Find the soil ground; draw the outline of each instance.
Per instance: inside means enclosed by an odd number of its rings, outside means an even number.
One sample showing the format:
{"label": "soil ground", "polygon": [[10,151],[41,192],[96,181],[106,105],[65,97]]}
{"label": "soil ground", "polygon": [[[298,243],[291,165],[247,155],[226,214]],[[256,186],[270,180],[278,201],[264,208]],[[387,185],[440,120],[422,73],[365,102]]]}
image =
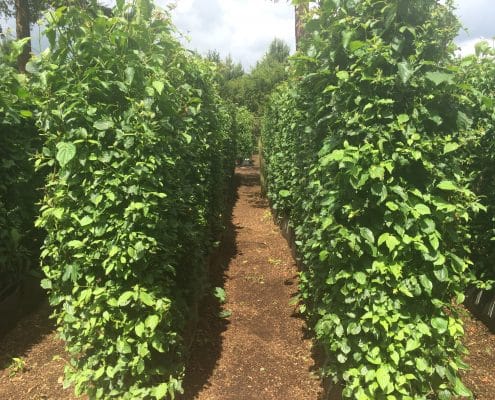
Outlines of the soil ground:
{"label": "soil ground", "polygon": [[[237,198],[221,245],[211,262],[212,288],[221,287],[225,289],[226,301],[222,303],[210,293],[200,305],[200,319],[193,342],[184,385],[185,393],[181,400],[309,400],[326,399],[316,372],[316,363],[312,357],[311,340],[305,333],[304,323],[289,303],[291,298],[297,291],[297,270],[287,243],[274,223],[267,203],[260,195],[258,167],[237,168],[236,174]],[[71,389],[64,390],[62,386],[65,353],[62,342],[57,339],[53,326],[48,317],[50,311],[46,304],[42,304],[32,313],[24,318],[6,335],[0,338],[0,400],[75,400]],[[484,325],[475,319],[467,316],[465,342],[470,352],[466,360],[473,368],[464,374],[465,383],[474,391],[477,400],[495,400],[495,335],[489,332]]]}
{"label": "soil ground", "polygon": [[[260,194],[258,167],[237,168],[238,199],[233,209],[232,220],[228,225],[218,261],[212,263],[213,286],[225,288],[226,300],[223,305],[210,296],[203,304],[200,322],[186,376],[184,399],[213,400],[316,400],[322,391],[313,358],[311,340],[305,336],[304,323],[295,312],[295,307],[288,304],[297,290],[297,268],[292,258],[290,248],[273,221],[267,202]],[[231,316],[218,320],[218,314],[222,311]]]}

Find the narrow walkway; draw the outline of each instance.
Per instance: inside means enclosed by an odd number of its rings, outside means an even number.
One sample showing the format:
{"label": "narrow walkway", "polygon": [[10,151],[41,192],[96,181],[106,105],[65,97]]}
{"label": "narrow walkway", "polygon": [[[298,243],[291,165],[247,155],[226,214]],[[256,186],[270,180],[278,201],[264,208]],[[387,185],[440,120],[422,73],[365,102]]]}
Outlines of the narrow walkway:
{"label": "narrow walkway", "polygon": [[[207,299],[201,310],[203,318],[200,322],[186,376],[184,399],[213,400],[318,400],[321,391],[319,379],[314,372],[315,368],[311,352],[311,340],[304,337],[304,323],[294,312],[294,307],[288,303],[297,290],[297,270],[287,243],[274,223],[267,202],[260,196],[259,167],[239,167],[236,172],[238,198],[233,209],[232,220],[228,228],[217,259],[212,263],[215,267],[213,272],[214,286],[224,286],[227,301],[222,305],[217,301]],[[223,311],[231,316],[219,321],[218,314]]]}

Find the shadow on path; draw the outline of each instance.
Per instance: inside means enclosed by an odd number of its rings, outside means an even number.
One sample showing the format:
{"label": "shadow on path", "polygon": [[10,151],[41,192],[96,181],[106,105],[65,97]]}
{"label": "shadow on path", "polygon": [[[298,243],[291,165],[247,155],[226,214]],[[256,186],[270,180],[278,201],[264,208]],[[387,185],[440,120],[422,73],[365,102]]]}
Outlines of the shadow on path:
{"label": "shadow on path", "polygon": [[236,174],[233,178],[233,183],[231,191],[231,196],[228,202],[226,213],[225,229],[219,248],[213,252],[210,262],[209,276],[211,288],[202,300],[199,306],[199,318],[194,338],[190,352],[190,357],[186,365],[186,371],[184,383],[184,394],[178,399],[187,400],[193,399],[208,383],[216,366],[222,352],[222,346],[223,342],[222,333],[226,330],[229,323],[228,320],[219,316],[222,311],[222,306],[219,300],[212,294],[215,287],[223,288],[226,280],[226,275],[230,262],[238,253],[236,241],[237,231],[243,228],[233,225],[233,209],[238,199],[238,188],[247,183],[243,176]]}
{"label": "shadow on path", "polygon": [[43,341],[44,337],[52,332],[55,328],[53,322],[49,317],[50,313],[50,309],[45,298],[40,306],[31,310],[31,313],[18,322],[11,330],[0,337],[0,369],[8,367],[13,357],[20,358],[25,356],[31,348]]}

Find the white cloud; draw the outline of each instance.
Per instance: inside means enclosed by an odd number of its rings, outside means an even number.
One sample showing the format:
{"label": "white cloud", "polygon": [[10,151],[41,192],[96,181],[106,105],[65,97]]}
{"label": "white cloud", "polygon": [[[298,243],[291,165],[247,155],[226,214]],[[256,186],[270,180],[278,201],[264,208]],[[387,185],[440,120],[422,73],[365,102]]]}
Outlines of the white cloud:
{"label": "white cloud", "polygon": [[[235,60],[240,60],[245,67],[252,66],[263,56],[272,40],[276,37],[285,40],[294,50],[294,15],[293,6],[284,1],[275,2],[268,0],[178,0],[177,6],[173,13],[173,20],[179,30],[188,35],[191,39],[187,46],[204,54],[209,50],[218,50],[222,56],[232,55]],[[157,2],[162,6],[167,6],[172,1],[162,0]]]}
{"label": "white cloud", "polygon": [[[294,50],[294,12],[290,0],[157,0],[158,4],[165,8],[176,2],[176,7],[172,13],[174,22],[179,30],[191,39],[185,45],[204,54],[209,50],[218,50],[223,57],[231,54],[234,59],[242,62],[246,69],[252,66],[262,57],[272,40],[276,37],[285,40]],[[480,38],[484,37],[489,39],[495,36],[495,11],[494,0],[457,0],[458,9],[457,13],[467,31],[461,31],[457,39],[463,55],[474,51],[474,45]],[[33,31],[33,49],[39,47],[38,31],[35,27]],[[13,21],[0,20],[0,25],[4,26],[16,27]],[[100,0],[111,5],[116,0]]]}
{"label": "white cloud", "polygon": [[486,38],[480,37],[479,38],[469,39],[458,42],[459,48],[458,54],[462,56],[466,56],[475,53],[475,45],[479,42],[486,39],[489,43],[493,43],[492,40],[488,40]]}

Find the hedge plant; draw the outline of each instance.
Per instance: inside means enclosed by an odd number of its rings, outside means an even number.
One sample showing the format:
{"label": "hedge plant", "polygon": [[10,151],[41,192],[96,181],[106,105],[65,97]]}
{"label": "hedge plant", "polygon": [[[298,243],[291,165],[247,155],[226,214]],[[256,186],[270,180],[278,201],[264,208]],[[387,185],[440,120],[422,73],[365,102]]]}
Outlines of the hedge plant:
{"label": "hedge plant", "polygon": [[472,395],[459,379],[459,371],[464,368],[463,326],[458,305],[463,302],[465,289],[476,280],[471,268],[469,226],[474,214],[483,208],[469,187],[470,180],[463,171],[462,145],[477,134],[469,121],[464,89],[457,83],[458,68],[453,65],[454,39],[459,27],[451,1],[422,0],[413,2],[404,0],[379,1],[321,0],[306,26],[306,41],[292,68],[292,77],[288,85],[280,88],[272,97],[264,120],[263,141],[269,196],[278,212],[288,215],[295,230],[297,249],[304,267],[301,276],[301,307],[326,355],[323,370],[324,374],[342,383],[344,397],[358,399],[445,399]]}
{"label": "hedge plant", "polygon": [[12,284],[16,284],[36,265],[37,251],[37,235],[34,229],[34,223],[36,211],[35,204],[38,198],[37,189],[37,184],[34,172],[34,164],[31,160],[38,146],[37,134],[34,124],[32,110],[32,98],[28,88],[26,76],[18,73],[15,67],[16,57],[22,48],[23,41],[7,43],[0,50],[0,293]]}
{"label": "hedge plant", "polygon": [[468,111],[466,121],[476,133],[465,138],[465,146],[463,146],[463,168],[471,174],[471,188],[480,197],[480,201],[487,207],[486,212],[481,212],[472,222],[472,240],[473,259],[477,274],[481,277],[495,279],[495,269],[493,263],[495,252],[495,199],[495,123],[495,49],[486,42],[481,42],[476,45],[476,53],[458,60],[457,65],[459,69],[457,80],[465,95],[464,100]]}
{"label": "hedge plant", "polygon": [[237,134],[236,137],[237,141],[236,146],[237,151],[236,156],[237,160],[250,159],[255,151],[254,124],[254,115],[245,107],[237,107],[235,115],[236,129]]}
{"label": "hedge plant", "polygon": [[37,124],[43,135],[45,147],[37,160],[38,168],[50,169],[38,225],[48,231],[42,254],[43,286],[48,289],[61,335],[72,357],[66,372],[66,384],[74,384],[76,394],[87,393],[91,399],[111,398],[122,399],[174,398],[181,388],[185,357],[186,330],[194,316],[194,308],[206,280],[206,259],[216,234],[220,230],[227,185],[233,168],[232,118],[219,97],[213,82],[213,67],[184,50],[175,38],[169,16],[146,0],[129,3],[119,0],[109,16],[102,13],[94,0],[83,6],[75,1],[48,13],[46,17],[46,32],[51,47],[29,64],[28,69],[34,77],[39,98]]}

